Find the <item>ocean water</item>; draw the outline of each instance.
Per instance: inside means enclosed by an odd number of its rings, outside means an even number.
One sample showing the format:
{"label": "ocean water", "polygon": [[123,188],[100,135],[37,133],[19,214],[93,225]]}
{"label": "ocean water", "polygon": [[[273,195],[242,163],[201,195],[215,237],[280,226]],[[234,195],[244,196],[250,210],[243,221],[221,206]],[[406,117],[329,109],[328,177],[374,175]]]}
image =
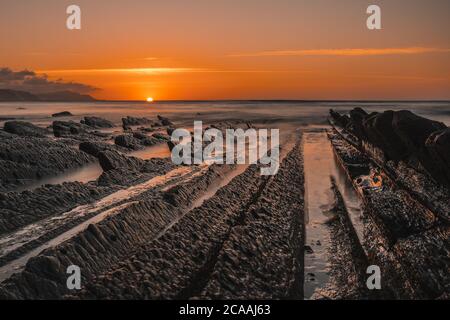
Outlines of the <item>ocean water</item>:
{"label": "ocean water", "polygon": [[330,108],[345,112],[355,107],[361,107],[367,111],[400,110],[404,109],[412,111],[422,116],[450,125],[450,101],[446,102],[329,102],[278,101],[173,101],[169,102],[98,102],[76,103],[33,103],[28,102],[0,103],[0,123],[8,119],[18,119],[32,122],[39,125],[48,126],[54,119],[51,114],[63,111],[69,111],[75,116],[58,119],[79,121],[84,116],[92,115],[104,117],[120,125],[122,117],[129,115],[134,116],[155,118],[159,113],[183,124],[192,125],[192,120],[215,121],[239,119],[249,121],[256,121],[269,124],[278,123],[319,124],[325,123]]}
{"label": "ocean water", "polygon": [[[118,126],[102,131],[122,131],[121,118],[126,116],[147,117],[154,120],[158,114],[168,117],[178,125],[188,129],[193,127],[193,120],[201,120],[207,122],[215,122],[231,120],[240,120],[251,121],[260,125],[280,129],[280,136],[282,140],[300,126],[305,127],[321,127],[326,123],[330,107],[343,113],[355,107],[361,107],[368,112],[377,111],[406,109],[428,118],[450,124],[450,102],[313,102],[291,101],[176,101],[172,102],[98,102],[76,103],[56,103],[26,102],[0,103],[0,128],[6,120],[17,120],[28,121],[43,127],[47,127],[55,120],[70,120],[78,122],[85,116],[99,116],[114,122]],[[96,179],[103,172],[98,164],[92,164],[84,167],[76,168],[55,176],[47,177],[18,189],[17,191],[33,189],[46,184],[57,184],[70,181],[88,182]],[[144,159],[148,159],[156,157],[169,157],[170,153],[166,143],[134,152],[130,155]],[[74,116],[53,118],[52,114],[64,111],[70,111]]]}

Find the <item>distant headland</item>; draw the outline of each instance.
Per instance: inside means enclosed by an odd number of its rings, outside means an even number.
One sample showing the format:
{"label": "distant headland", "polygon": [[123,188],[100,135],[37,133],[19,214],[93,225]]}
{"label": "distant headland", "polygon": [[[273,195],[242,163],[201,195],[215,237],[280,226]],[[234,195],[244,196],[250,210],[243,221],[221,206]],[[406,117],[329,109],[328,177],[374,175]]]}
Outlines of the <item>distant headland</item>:
{"label": "distant headland", "polygon": [[68,102],[91,101],[96,101],[96,99],[89,95],[77,93],[72,91],[63,91],[44,93],[40,93],[36,94],[25,91],[14,90],[8,89],[0,89],[0,102],[38,101],[47,102]]}

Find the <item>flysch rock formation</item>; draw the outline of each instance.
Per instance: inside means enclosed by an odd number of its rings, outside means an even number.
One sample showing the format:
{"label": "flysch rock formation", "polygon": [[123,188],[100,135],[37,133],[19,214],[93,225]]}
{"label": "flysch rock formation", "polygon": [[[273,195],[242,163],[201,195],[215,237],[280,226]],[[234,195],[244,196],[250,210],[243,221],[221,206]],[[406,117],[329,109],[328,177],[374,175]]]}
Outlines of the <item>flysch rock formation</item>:
{"label": "flysch rock formation", "polygon": [[366,272],[369,262],[352,223],[348,212],[341,194],[336,183],[335,179],[331,177],[332,190],[335,201],[333,206],[328,213],[332,215],[327,224],[330,229],[331,246],[328,253],[330,260],[330,279],[324,288],[320,288],[314,294],[312,298],[320,300],[326,299],[364,300],[381,298],[384,292],[372,291],[368,290],[366,283],[367,277]]}
{"label": "flysch rock formation", "polygon": [[123,126],[131,126],[148,125],[152,125],[154,122],[151,120],[147,118],[143,117],[143,118],[127,116],[126,118],[122,118],[122,122]]}
{"label": "flysch rock formation", "polygon": [[[48,137],[38,139],[65,145],[91,161],[97,159],[104,172],[97,180],[84,184],[76,182],[64,183],[60,185],[46,185],[30,191],[2,193],[2,231],[12,235],[21,228],[34,223],[45,227],[26,241],[8,246],[2,245],[2,255],[0,259],[1,272],[9,273],[8,268],[25,257],[29,260],[24,269],[8,278],[2,278],[1,291],[0,295],[5,298],[62,298],[69,293],[64,281],[58,282],[66,274],[56,274],[58,264],[63,267],[67,258],[88,269],[87,278],[106,272],[108,268],[126,259],[134,248],[146,244],[168,229],[192,209],[192,204],[226,173],[236,167],[212,165],[208,167],[198,166],[183,169],[172,164],[171,159],[157,159],[143,160],[125,155],[131,149],[110,143],[106,137],[93,138],[91,129],[87,125],[60,121],[63,127],[63,134],[55,139]],[[132,132],[132,137],[138,140],[152,139],[166,142],[168,138],[163,132],[155,132],[147,137],[145,129]],[[71,235],[69,240],[47,249],[41,254],[37,251],[40,247],[47,248],[46,244],[67,233]],[[157,178],[179,170],[189,172],[184,179],[182,176],[159,180]],[[65,218],[56,224],[47,223],[48,218],[63,216]],[[100,217],[97,223],[87,226],[90,219]],[[102,235],[103,230],[110,230],[108,236]],[[154,177],[156,187],[149,187]],[[122,190],[130,195],[126,197],[121,194]],[[101,239],[93,240],[98,235]],[[9,133],[1,133],[9,137]],[[32,141],[36,144],[42,141]],[[109,240],[111,247],[106,244]]]}
{"label": "flysch rock formation", "polygon": [[24,137],[44,137],[50,133],[46,130],[47,129],[41,128],[31,123],[23,121],[7,121],[4,125],[4,131],[13,134]]}
{"label": "flysch rock formation", "polygon": [[[43,186],[31,191],[0,193],[0,236],[19,231],[32,223],[39,223],[85,206],[95,208],[83,212],[7,252],[1,252],[0,263],[0,299],[303,299],[304,263],[304,180],[302,146],[299,142],[284,156],[276,176],[260,176],[260,165],[251,165],[219,188],[214,186],[237,167],[226,165],[176,166],[168,159],[143,160],[126,154],[168,140],[175,127],[169,119],[161,116],[156,120],[128,117],[123,121],[124,131],[100,130],[111,126],[100,117],[81,123],[66,121],[53,122],[54,139],[48,130],[22,123],[0,133],[0,162],[12,151],[10,139],[19,139],[28,150],[22,164],[17,156],[8,161],[18,169],[1,191],[16,187],[19,172],[36,180],[43,173],[59,172],[58,160],[45,172],[33,152],[41,152],[52,160],[58,154],[61,163],[74,165],[70,157],[81,157],[86,163],[98,161],[104,173],[96,180],[85,184],[77,182]],[[329,249],[330,282],[315,293],[314,299],[448,299],[450,292],[449,196],[446,179],[448,129],[441,124],[404,112],[367,113],[361,109],[355,109],[347,116],[331,111],[334,128],[328,135],[337,158],[363,202],[362,215],[363,239],[358,239],[336,182],[331,180],[335,203],[330,212],[334,217],[328,221],[332,243]],[[382,291],[372,292],[366,288],[367,265],[379,265],[382,273]],[[67,290],[67,270],[71,264],[81,268],[82,290]],[[253,125],[242,121],[209,124],[220,130],[240,127],[249,129]],[[7,268],[26,256],[27,264],[6,277],[1,274]],[[63,235],[64,241],[46,245]]]}
{"label": "flysch rock formation", "polygon": [[[420,189],[410,193],[415,184],[406,189],[401,185],[405,180],[391,178],[382,167],[377,165],[381,160],[360,143],[360,148],[356,147],[341,134],[337,130],[329,133],[330,140],[337,156],[364,202],[364,238],[363,245],[368,255],[369,263],[380,266],[382,274],[385,293],[387,297],[405,299],[436,299],[448,295],[450,291],[450,259],[450,227],[444,213],[432,209],[445,207],[445,205],[431,207],[424,204],[417,195],[421,194]],[[422,174],[409,166],[411,175],[409,179],[413,179],[418,176],[424,178]],[[428,175],[429,185],[437,185]],[[365,172],[354,170],[355,166],[359,169],[366,167]],[[353,135],[357,129],[355,125],[351,130]],[[408,166],[405,162],[401,166]],[[441,202],[446,200],[441,198]]]}
{"label": "flysch rock formation", "polygon": [[95,276],[126,259],[141,245],[148,243],[154,239],[166,228],[180,218],[191,205],[224,171],[228,170],[229,166],[219,166],[213,165],[185,182],[176,186],[176,188],[148,189],[135,198],[127,199],[126,203],[121,206],[116,207],[117,212],[98,223],[89,225],[86,229],[59,245],[46,250],[39,255],[30,259],[23,271],[12,276],[0,285],[0,298],[13,299],[60,299],[73,292],[69,291],[66,286],[65,271],[69,265],[76,264],[82,269],[83,283],[91,282]]}
{"label": "flysch rock formation", "polygon": [[109,150],[98,152],[97,156],[104,172],[97,180],[85,184],[78,182],[68,182],[58,185],[45,185],[31,191],[0,193],[0,234],[13,231],[26,225],[48,216],[57,215],[67,211],[76,206],[89,203],[120,189],[152,178],[158,175],[164,174],[175,168],[169,159],[158,159],[144,160],[124,155],[116,151]]}
{"label": "flysch rock formation", "polygon": [[[263,200],[262,195],[271,192],[266,189],[270,179],[260,177],[258,166],[252,165],[200,206],[190,211],[168,230],[152,242],[143,244],[134,251],[127,259],[109,267],[107,271],[100,274],[89,281],[82,293],[73,297],[103,299],[113,298],[126,299],[167,299],[195,297],[202,294],[202,289],[210,273],[213,280],[215,266],[224,258],[223,245],[231,241],[233,235],[246,219],[251,226],[260,219],[261,226],[265,225],[256,239],[247,239],[248,245],[253,244],[248,250],[236,254],[246,255],[249,260],[253,258],[252,247],[258,258],[253,263],[258,263],[260,259],[266,259],[271,269],[283,279],[282,283],[272,282],[272,290],[262,285],[262,279],[248,292],[249,296],[260,297],[271,295],[293,297],[301,295],[298,291],[301,287],[303,247],[301,222],[303,218],[302,170],[298,158],[300,154],[297,147],[287,158],[280,175],[274,178],[273,187],[282,181],[271,200],[278,197],[283,197],[280,190],[292,185],[301,193],[291,203],[287,204],[287,199],[279,204],[283,208],[288,208],[290,214],[285,217],[283,210],[273,202],[273,209],[277,214],[274,220],[269,219],[270,213],[264,219],[264,211],[256,204]],[[282,252],[270,251],[270,246],[264,245],[266,232],[271,244]],[[242,296],[244,292],[238,293],[243,287],[238,287],[233,295]],[[275,231],[270,232],[271,227],[283,232],[278,236]],[[293,223],[288,226],[282,223],[284,219]],[[257,279],[259,273],[252,274]],[[244,187],[247,192],[240,192]]]}
{"label": "flysch rock formation", "polygon": [[262,185],[255,196],[241,213],[236,225],[233,226],[211,264],[205,268],[204,277],[185,292],[189,296],[204,299],[301,299],[303,295],[303,290],[304,198],[304,182],[302,146],[299,142],[290,152],[283,161],[277,174]]}
{"label": "flysch rock formation", "polygon": [[[131,150],[107,142],[107,139],[100,137],[96,138],[86,135],[86,141],[75,140],[84,133],[73,131],[70,138],[51,138],[47,130],[26,122],[4,124],[7,130],[15,133],[0,131],[0,161],[2,168],[0,184],[0,236],[16,232],[30,224],[52,217],[57,217],[79,206],[90,204],[119,190],[148,180],[156,176],[163,175],[175,168],[170,159],[160,159],[142,160],[124,155]],[[98,179],[89,183],[67,182],[57,185],[44,185],[35,189],[26,190],[27,185],[46,177],[55,176],[67,170],[80,167],[98,160],[104,171]],[[18,257],[79,223],[92,217],[96,212],[84,214],[65,225],[57,225],[44,235],[29,241],[0,257],[0,265]],[[68,122],[76,127],[87,128],[87,125]],[[15,192],[17,187],[22,187],[25,191]]]}
{"label": "flysch rock formation", "polygon": [[106,119],[104,119],[100,117],[91,116],[88,116],[84,117],[80,122],[80,123],[95,128],[113,128],[114,126],[114,124],[110,121]]}
{"label": "flysch rock formation", "polygon": [[52,117],[70,117],[74,115],[71,112],[67,111],[61,111],[63,112],[59,112],[52,114]]}
{"label": "flysch rock formation", "polygon": [[[126,153],[131,151],[166,142],[169,138],[162,132],[152,132],[151,136],[144,130],[136,130],[130,135],[125,135],[109,132],[102,132],[97,129],[111,128],[115,125],[108,120],[98,117],[85,117],[81,122],[56,120],[52,124],[49,130],[24,121],[9,121],[5,122],[3,130],[0,130],[0,160],[1,168],[0,188],[1,192],[13,191],[43,178],[58,175],[70,169],[77,168],[96,161],[96,156],[99,151],[111,150]],[[58,117],[69,115],[65,112],[54,114]],[[122,142],[111,144],[111,139]],[[128,118],[137,121],[141,118]],[[50,137],[52,131],[55,138]],[[159,129],[165,131],[165,126]]]}
{"label": "flysch rock formation", "polygon": [[[448,129],[444,124],[417,116],[408,111],[374,113],[369,116],[364,110],[356,108],[349,114],[359,114],[361,120],[355,125],[353,119],[330,110],[332,123],[338,124],[337,130],[345,140],[365,153],[399,186],[411,193],[422,204],[432,211],[442,219],[450,223],[450,184],[446,173],[450,168],[450,164],[447,160],[450,147],[450,139],[448,139]],[[355,131],[354,127],[361,127]]]}
{"label": "flysch rock formation", "polygon": [[0,193],[0,235],[12,231],[48,216],[55,215],[65,212],[78,205],[89,203],[104,196],[116,189],[113,187],[105,187],[99,186],[94,183],[85,184],[78,182],[69,182],[58,185],[49,185],[43,186],[32,191]]}
{"label": "flysch rock formation", "polygon": [[396,111],[374,112],[369,114],[360,108],[351,109],[349,116],[341,115],[334,111],[329,112],[334,121],[356,137],[361,145],[367,143],[382,152],[378,160],[385,162],[390,160],[397,161],[403,161],[420,172],[427,172],[437,181],[445,185],[450,186],[450,146],[450,132],[446,125],[440,122],[427,119],[406,110]]}
{"label": "flysch rock formation", "polygon": [[64,172],[69,169],[79,167],[95,160],[94,158],[85,153],[75,149],[65,143],[52,140],[46,137],[29,136],[27,132],[25,136],[17,134],[11,134],[4,132],[0,132],[0,191],[9,191],[38,179]]}

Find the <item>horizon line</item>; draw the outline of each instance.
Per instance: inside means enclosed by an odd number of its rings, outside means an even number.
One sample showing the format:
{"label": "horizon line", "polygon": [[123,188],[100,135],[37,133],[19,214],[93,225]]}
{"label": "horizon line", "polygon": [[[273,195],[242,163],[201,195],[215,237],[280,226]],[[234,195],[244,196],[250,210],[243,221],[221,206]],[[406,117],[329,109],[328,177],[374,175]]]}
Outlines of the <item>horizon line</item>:
{"label": "horizon line", "polygon": [[140,102],[150,104],[155,104],[159,102],[450,102],[450,99],[284,99],[277,98],[273,99],[167,99],[155,100],[152,102],[148,102],[144,100],[125,99],[115,100],[101,99],[97,99],[93,101],[83,101],[86,102]]}

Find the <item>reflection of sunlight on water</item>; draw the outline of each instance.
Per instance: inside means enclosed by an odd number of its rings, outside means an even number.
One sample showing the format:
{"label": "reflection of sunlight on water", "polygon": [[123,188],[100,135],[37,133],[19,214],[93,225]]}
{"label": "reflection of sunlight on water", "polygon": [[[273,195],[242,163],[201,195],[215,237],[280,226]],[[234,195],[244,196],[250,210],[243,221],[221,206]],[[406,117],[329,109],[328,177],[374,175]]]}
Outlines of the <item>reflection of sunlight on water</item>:
{"label": "reflection of sunlight on water", "polygon": [[144,149],[131,152],[128,155],[136,157],[144,160],[148,160],[154,158],[167,158],[171,156],[170,150],[169,149],[167,143],[161,143],[156,145],[144,148]]}
{"label": "reflection of sunlight on water", "polygon": [[[65,182],[76,182],[86,183],[95,180],[104,172],[98,162],[96,162],[77,168],[71,169],[59,175],[47,177],[15,189],[14,191],[19,192],[26,190],[33,190],[44,185],[51,184],[61,184]],[[166,143],[162,143],[156,145],[144,148],[144,149],[132,152],[126,155],[132,156],[146,160],[154,158],[165,158],[170,157],[170,152]]]}
{"label": "reflection of sunlight on water", "polygon": [[304,160],[306,199],[305,222],[306,233],[305,244],[311,248],[314,253],[305,253],[305,272],[304,295],[306,299],[310,299],[316,289],[324,287],[329,279],[329,275],[328,250],[331,244],[330,240],[329,230],[325,223],[333,216],[330,210],[334,203],[334,196],[331,190],[330,176],[335,176],[337,186],[342,195],[345,204],[360,241],[363,240],[361,214],[361,202],[345,173],[338,163],[333,151],[330,143],[325,132],[305,132],[304,137]]}
{"label": "reflection of sunlight on water", "polygon": [[304,161],[306,201],[305,220],[306,237],[305,238],[305,246],[309,246],[313,252],[305,252],[305,272],[304,295],[306,299],[310,298],[316,289],[326,284],[329,278],[328,271],[327,250],[330,245],[329,233],[325,223],[329,218],[325,215],[333,202],[331,190],[330,177],[332,173],[332,168],[333,160],[331,151],[325,132],[305,132],[303,137],[304,141]]}
{"label": "reflection of sunlight on water", "polygon": [[77,181],[79,182],[86,183],[97,179],[101,175],[103,171],[98,162],[95,162],[82,167],[76,168],[69,170],[62,174],[56,176],[44,178],[13,190],[19,192],[26,190],[32,190],[47,184],[61,184],[65,182],[73,182]]}

